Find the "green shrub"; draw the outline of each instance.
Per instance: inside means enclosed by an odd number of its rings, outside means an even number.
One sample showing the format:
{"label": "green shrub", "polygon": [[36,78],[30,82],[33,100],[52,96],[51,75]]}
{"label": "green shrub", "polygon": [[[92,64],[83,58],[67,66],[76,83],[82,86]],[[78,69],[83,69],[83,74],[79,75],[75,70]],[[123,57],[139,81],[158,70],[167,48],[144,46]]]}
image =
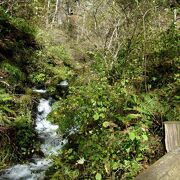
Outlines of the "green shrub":
{"label": "green shrub", "polygon": [[48,49],[49,53],[56,58],[65,62],[68,62],[71,58],[70,54],[66,50],[63,46],[50,46]]}
{"label": "green shrub", "polygon": [[22,71],[21,71],[19,67],[13,65],[7,62],[5,62],[1,64],[1,68],[6,72],[10,75],[9,76],[8,78],[11,82],[12,83],[16,83],[24,80],[24,75]]}
{"label": "green shrub", "polygon": [[[57,179],[60,177],[69,179],[93,177],[96,178],[102,176],[102,178],[128,178],[132,179],[142,168],[142,164],[148,162],[148,157],[153,156],[153,151],[149,148],[157,142],[150,144],[148,140],[153,136],[148,129],[152,126],[151,118],[156,115],[162,116],[166,111],[156,97],[151,96],[139,97],[137,96],[127,89],[123,88],[118,84],[114,87],[109,85],[106,79],[99,79],[95,81],[90,81],[87,86],[70,87],[70,93],[65,100],[56,102],[53,106],[53,111],[50,113],[49,118],[56,123],[58,123],[61,131],[64,135],[69,137],[69,143],[65,147],[60,158],[54,158],[55,162],[52,168],[53,173],[55,168],[55,173],[50,175],[52,179]],[[75,128],[79,129],[73,135],[68,136],[69,132]],[[158,104],[159,109],[156,108]]]}
{"label": "green shrub", "polygon": [[36,29],[32,26],[29,25],[25,19],[19,18],[11,18],[10,21],[12,24],[16,26],[16,28],[23,32],[32,35],[30,36],[35,36],[36,34]]}

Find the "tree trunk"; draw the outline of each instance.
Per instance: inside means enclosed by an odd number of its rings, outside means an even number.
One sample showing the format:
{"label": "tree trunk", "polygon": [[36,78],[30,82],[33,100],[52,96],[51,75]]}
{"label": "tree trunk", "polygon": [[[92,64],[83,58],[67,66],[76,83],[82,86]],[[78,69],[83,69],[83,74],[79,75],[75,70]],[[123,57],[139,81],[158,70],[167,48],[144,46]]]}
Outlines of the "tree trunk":
{"label": "tree trunk", "polygon": [[59,0],[56,0],[56,5],[53,18],[52,21],[52,27],[54,25],[55,21],[55,20],[57,17],[57,15],[59,7]]}
{"label": "tree trunk", "polygon": [[50,5],[50,1],[52,0],[47,0],[47,5],[46,18],[46,28],[50,27],[49,26],[49,17]]}

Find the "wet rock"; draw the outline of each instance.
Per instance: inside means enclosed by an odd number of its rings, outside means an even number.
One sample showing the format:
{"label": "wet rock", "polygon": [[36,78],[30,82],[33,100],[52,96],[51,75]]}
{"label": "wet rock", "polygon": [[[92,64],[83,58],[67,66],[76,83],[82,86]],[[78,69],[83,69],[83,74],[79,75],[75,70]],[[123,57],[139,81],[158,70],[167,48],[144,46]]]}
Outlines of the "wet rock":
{"label": "wet rock", "polygon": [[65,80],[61,81],[61,82],[57,84],[56,89],[57,89],[57,93],[61,96],[64,97],[68,94],[69,84],[67,80]]}

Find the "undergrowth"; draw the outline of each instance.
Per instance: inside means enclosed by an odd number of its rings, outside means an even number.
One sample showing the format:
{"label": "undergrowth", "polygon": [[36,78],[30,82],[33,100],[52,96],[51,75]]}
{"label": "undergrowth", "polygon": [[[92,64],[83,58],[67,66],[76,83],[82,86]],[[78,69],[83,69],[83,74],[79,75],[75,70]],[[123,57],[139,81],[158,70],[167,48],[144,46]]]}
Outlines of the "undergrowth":
{"label": "undergrowth", "polygon": [[[96,46],[87,42],[83,44],[82,39],[77,43],[76,36],[70,41],[66,40],[62,43],[51,34],[52,30],[44,30],[31,28],[24,20],[12,17],[0,8],[0,26],[1,30],[0,37],[0,108],[0,169],[13,161],[22,161],[39,150],[34,129],[32,113],[34,106],[34,95],[28,87],[46,87],[48,91],[57,101],[53,104],[52,111],[48,116],[51,121],[59,125],[59,131],[68,141],[61,151],[59,156],[53,158],[53,165],[46,174],[48,179],[132,179],[142,170],[165,154],[163,121],[179,120],[179,67],[179,30],[169,17],[167,25],[162,28],[157,27],[153,20],[156,16],[148,11],[145,27],[142,23],[140,11],[135,12],[132,8],[132,22],[128,21],[130,28],[137,19],[137,31],[131,33],[133,37],[126,37],[126,32],[121,36],[111,44],[112,50],[106,51],[100,48],[103,41],[98,43],[99,37],[94,39]],[[60,90],[56,86],[60,81],[67,79],[70,85],[68,94],[64,99],[60,95]],[[143,9],[154,6],[155,1],[145,4],[138,1],[132,5]],[[88,29],[93,25],[93,30],[88,34],[92,35],[94,31],[93,21],[88,23]],[[115,57],[111,52],[119,46]],[[68,36],[65,31],[63,35]],[[90,39],[97,36],[93,35]],[[89,45],[85,48],[84,44]]]}
{"label": "undergrowth", "polygon": [[[54,157],[54,164],[47,173],[47,177],[51,179],[95,179],[99,180],[104,179],[132,179],[141,171],[165,154],[164,141],[164,121],[179,120],[179,110],[178,106],[179,98],[177,94],[179,90],[177,85],[179,82],[178,77],[178,65],[179,61],[177,44],[178,39],[178,35],[176,27],[172,25],[166,32],[160,33],[158,38],[150,39],[154,46],[149,49],[148,59],[145,70],[138,65],[143,62],[132,61],[133,58],[141,60],[142,55],[132,50],[130,54],[126,57],[126,49],[120,50],[118,58],[115,60],[111,57],[105,56],[100,52],[92,52],[87,54],[91,57],[91,62],[87,69],[84,69],[83,73],[77,76],[72,83],[67,97],[54,103],[52,112],[50,113],[49,118],[60,127],[60,132],[69,140],[58,157]],[[123,61],[130,62],[122,67]],[[107,66],[111,61],[113,60],[112,66]],[[167,76],[166,72],[167,67],[169,72]],[[142,42],[138,42],[140,47]],[[146,71],[146,78],[144,72]]]}

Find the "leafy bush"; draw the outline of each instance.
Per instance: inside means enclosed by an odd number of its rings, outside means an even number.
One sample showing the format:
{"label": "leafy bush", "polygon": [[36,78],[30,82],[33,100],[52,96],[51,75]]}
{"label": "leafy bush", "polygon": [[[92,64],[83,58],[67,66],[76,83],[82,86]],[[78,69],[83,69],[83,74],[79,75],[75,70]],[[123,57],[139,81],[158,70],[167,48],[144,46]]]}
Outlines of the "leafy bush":
{"label": "leafy bush", "polygon": [[22,71],[21,71],[19,67],[13,65],[7,62],[5,62],[1,64],[1,68],[7,73],[9,74],[9,78],[8,78],[11,82],[12,83],[16,83],[20,81],[23,81],[24,79],[24,75]]}
{"label": "leafy bush", "polygon": [[21,18],[12,18],[11,21],[11,23],[15,25],[19,30],[23,32],[32,35],[30,36],[35,36],[36,34],[36,29],[32,26],[29,25],[26,20],[25,20]]}
{"label": "leafy bush", "polygon": [[[159,78],[157,74],[153,74],[157,64],[160,64],[164,58],[177,58],[177,53],[175,45],[177,36],[176,32],[170,26],[170,33],[166,32],[164,37],[160,36],[157,41],[152,39],[153,44],[149,49],[148,61],[146,70],[140,65],[143,61],[142,54],[136,51],[132,51],[127,57],[126,50],[122,48],[118,55],[118,58],[114,60],[110,57],[105,57],[100,53],[95,52],[91,53],[93,60],[89,71],[79,76],[69,90],[69,94],[66,99],[60,100],[53,105],[53,110],[49,116],[51,120],[59,125],[61,133],[68,138],[69,142],[64,148],[60,157],[54,159],[54,165],[47,174],[51,179],[57,179],[60,177],[66,179],[83,179],[87,178],[102,179],[108,178],[113,179],[117,178],[122,179],[133,179],[144,166],[150,164],[163,155],[164,151],[162,143],[164,135],[163,126],[163,122],[172,118],[179,119],[177,106],[178,96],[174,96],[177,92],[177,78],[175,81],[167,78],[166,74],[163,70]],[[174,63],[172,73],[172,78],[176,73],[177,61]],[[141,89],[135,84],[139,78],[141,81]],[[146,71],[148,77],[144,77],[144,71]],[[137,46],[142,46],[142,41],[141,40]],[[155,77],[156,85],[151,80]],[[166,53],[171,56],[165,56],[161,54]],[[169,48],[173,50],[172,57]],[[153,61],[157,60],[156,65]],[[113,66],[109,67],[110,62]]]}
{"label": "leafy bush", "polygon": [[35,84],[43,84],[44,83],[46,79],[46,75],[44,73],[40,73],[39,72],[35,73],[34,72],[31,76],[30,74],[30,80]]}
{"label": "leafy bush", "polygon": [[68,62],[71,58],[70,54],[67,52],[63,46],[50,46],[48,49],[48,50],[51,54],[52,55],[56,58],[65,62]]}
{"label": "leafy bush", "polygon": [[[61,132],[63,132],[64,136],[68,136],[69,142],[65,147],[60,158],[55,158],[55,162],[53,168],[50,170],[56,169],[55,173],[51,175],[52,179],[58,179],[58,177],[69,179],[94,177],[111,178],[132,178],[141,170],[144,163],[148,163],[148,157],[153,157],[154,155],[150,147],[159,144],[158,140],[151,145],[148,140],[154,136],[148,130],[151,126],[151,118],[159,113],[161,115],[165,113],[163,106],[156,97],[139,97],[123,88],[118,84],[115,86],[110,86],[106,78],[96,80],[91,81],[85,86],[71,87],[67,99],[56,102],[53,106],[53,110],[49,116],[52,121],[59,124]],[[68,134],[75,129],[73,136]],[[153,107],[156,107],[159,106],[158,110]],[[157,151],[155,147],[153,151]]]}
{"label": "leafy bush", "polygon": [[31,112],[28,112],[27,110],[26,114],[19,114],[19,116],[17,116],[14,123],[15,123],[16,135],[16,144],[17,150],[16,152],[19,158],[20,159],[22,160],[28,158],[26,157],[31,157],[31,155],[36,151],[36,147],[35,144],[37,143],[36,140],[36,133],[32,125]]}

